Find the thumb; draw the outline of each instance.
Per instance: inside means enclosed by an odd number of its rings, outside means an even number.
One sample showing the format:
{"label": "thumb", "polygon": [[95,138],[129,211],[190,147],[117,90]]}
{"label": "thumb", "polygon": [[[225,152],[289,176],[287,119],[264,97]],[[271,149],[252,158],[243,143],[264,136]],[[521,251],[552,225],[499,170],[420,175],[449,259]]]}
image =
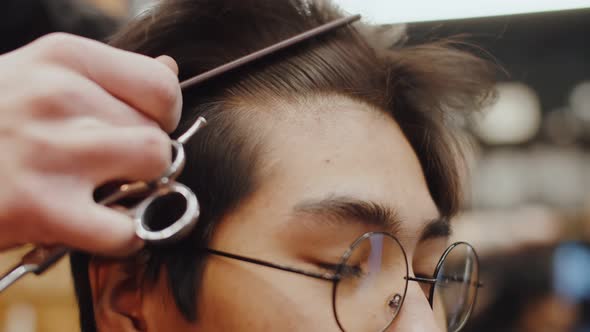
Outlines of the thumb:
{"label": "thumb", "polygon": [[171,70],[178,76],[179,70],[177,62],[171,57],[166,55],[162,55],[156,58],[156,60],[160,62],[166,66]]}
{"label": "thumb", "polygon": [[[162,55],[154,59],[163,64],[167,67],[173,72],[176,77],[179,73],[179,68],[177,62],[171,57],[166,55]],[[175,123],[174,128],[177,126],[180,120],[182,108],[182,102],[183,104],[182,98],[178,98],[176,105],[173,109],[175,116]],[[180,86],[179,87],[179,95],[181,95]]]}

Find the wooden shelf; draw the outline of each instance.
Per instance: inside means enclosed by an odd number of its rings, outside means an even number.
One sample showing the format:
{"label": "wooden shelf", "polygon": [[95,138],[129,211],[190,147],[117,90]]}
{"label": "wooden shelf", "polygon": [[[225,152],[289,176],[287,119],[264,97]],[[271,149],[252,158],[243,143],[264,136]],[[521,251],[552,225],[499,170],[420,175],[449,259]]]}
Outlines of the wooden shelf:
{"label": "wooden shelf", "polygon": [[128,15],[129,9],[128,1],[122,0],[85,0],[91,3],[102,9],[109,14],[114,16],[123,17]]}

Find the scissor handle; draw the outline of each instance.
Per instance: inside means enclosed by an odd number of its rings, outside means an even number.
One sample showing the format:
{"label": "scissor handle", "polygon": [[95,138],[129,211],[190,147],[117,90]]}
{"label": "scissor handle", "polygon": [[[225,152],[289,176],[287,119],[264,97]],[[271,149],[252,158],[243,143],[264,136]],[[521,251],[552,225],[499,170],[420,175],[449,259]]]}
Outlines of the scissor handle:
{"label": "scissor handle", "polygon": [[158,178],[149,182],[141,181],[120,184],[116,187],[112,189],[112,183],[100,187],[95,191],[99,193],[97,200],[98,203],[106,206],[110,206],[118,203],[125,199],[135,196],[149,193],[150,191],[161,187],[168,186],[169,183],[175,180],[182,171],[186,162],[186,157],[183,145],[180,142],[172,140],[171,143],[173,151],[173,160],[171,164],[164,174]]}
{"label": "scissor handle", "polygon": [[[200,213],[200,207],[196,196],[189,188],[182,184],[171,180],[168,185],[159,188],[149,196],[142,201],[134,210],[134,218],[136,225],[136,235],[147,242],[156,243],[164,243],[182,238],[188,235],[192,230],[196,224]],[[176,219],[163,225],[159,224],[163,222],[163,217],[156,214],[158,213],[171,211],[178,214]],[[178,209],[162,208],[168,204],[184,209],[184,211],[178,211]]]}
{"label": "scissor handle", "polygon": [[50,247],[38,247],[28,252],[22,259],[21,264],[30,266],[35,268],[30,270],[37,275],[40,275],[69,252],[68,248],[61,246],[52,246]]}
{"label": "scissor handle", "polygon": [[184,148],[182,144],[178,141],[172,140],[171,143],[173,150],[173,160],[170,166],[164,175],[160,177],[160,181],[165,181],[161,184],[166,184],[166,181],[170,181],[175,180],[177,176],[181,173],[185,165],[186,159]]}

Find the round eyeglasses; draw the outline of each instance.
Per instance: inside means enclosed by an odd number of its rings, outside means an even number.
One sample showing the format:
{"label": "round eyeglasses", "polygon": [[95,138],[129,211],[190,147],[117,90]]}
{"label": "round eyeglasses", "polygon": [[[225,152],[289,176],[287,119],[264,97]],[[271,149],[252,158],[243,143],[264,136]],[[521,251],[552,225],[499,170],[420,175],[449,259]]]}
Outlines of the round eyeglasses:
{"label": "round eyeglasses", "polygon": [[392,324],[399,313],[405,300],[409,282],[416,282],[429,285],[428,299],[442,331],[459,332],[469,319],[477,298],[478,289],[482,286],[479,280],[479,262],[477,254],[472,246],[464,242],[455,243],[445,250],[436,267],[432,277],[409,276],[409,266],[406,253],[402,245],[393,235],[383,232],[370,232],[359,237],[346,251],[337,265],[329,268],[335,272],[323,273],[313,272],[207,248],[208,253],[328,281],[333,283],[332,301],[334,317],[339,328],[344,332],[383,332]]}

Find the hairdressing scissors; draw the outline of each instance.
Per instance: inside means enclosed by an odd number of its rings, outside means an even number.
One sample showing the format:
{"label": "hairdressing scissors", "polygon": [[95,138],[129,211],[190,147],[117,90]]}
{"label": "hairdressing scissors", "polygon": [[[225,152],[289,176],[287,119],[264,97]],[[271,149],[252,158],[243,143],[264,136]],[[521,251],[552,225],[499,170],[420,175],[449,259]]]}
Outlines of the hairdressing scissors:
{"label": "hairdressing scissors", "polygon": [[[175,140],[171,140],[173,151],[173,160],[170,167],[160,178],[150,181],[140,181],[121,185],[113,192],[97,202],[108,207],[120,206],[123,201],[130,200],[135,202],[124,211],[132,217],[135,223],[136,236],[148,243],[157,244],[178,241],[185,237],[195,228],[200,212],[200,207],[196,195],[186,186],[175,181],[182,171],[186,161],[185,152],[183,146],[195,133],[205,125],[206,121],[203,117],[199,117],[188,130]],[[183,90],[201,83],[263,57],[351,23],[360,19],[361,15],[355,15],[338,19],[315,28],[210,70],[181,82],[180,86]],[[35,248],[23,256],[20,263],[10,270],[0,278],[0,293],[29,273],[41,275],[63,257],[70,252],[70,248],[59,246]],[[174,220],[163,222],[159,220],[154,220],[154,209],[161,207],[162,203],[166,204],[170,198],[181,199],[184,212]]]}
{"label": "hairdressing scissors", "polygon": [[[160,177],[151,181],[139,181],[121,185],[113,192],[98,201],[98,203],[107,206],[119,205],[126,200],[140,200],[124,210],[135,222],[135,232],[138,237],[146,242],[155,244],[175,241],[185,236],[193,229],[200,213],[200,208],[196,195],[186,186],[175,181],[180,174],[185,164],[186,158],[183,146],[197,131],[205,125],[206,121],[203,117],[199,117],[189,130],[177,139],[171,141],[173,152],[173,161],[165,173]],[[0,279],[0,292],[30,272],[39,276],[69,252],[69,248],[61,246],[52,247],[37,247],[25,254],[18,265],[11,270]],[[157,206],[168,203],[172,199],[182,199],[184,210],[179,217],[168,225],[163,225],[152,217],[153,213],[152,209]],[[161,204],[155,203],[159,201],[163,202]]]}

